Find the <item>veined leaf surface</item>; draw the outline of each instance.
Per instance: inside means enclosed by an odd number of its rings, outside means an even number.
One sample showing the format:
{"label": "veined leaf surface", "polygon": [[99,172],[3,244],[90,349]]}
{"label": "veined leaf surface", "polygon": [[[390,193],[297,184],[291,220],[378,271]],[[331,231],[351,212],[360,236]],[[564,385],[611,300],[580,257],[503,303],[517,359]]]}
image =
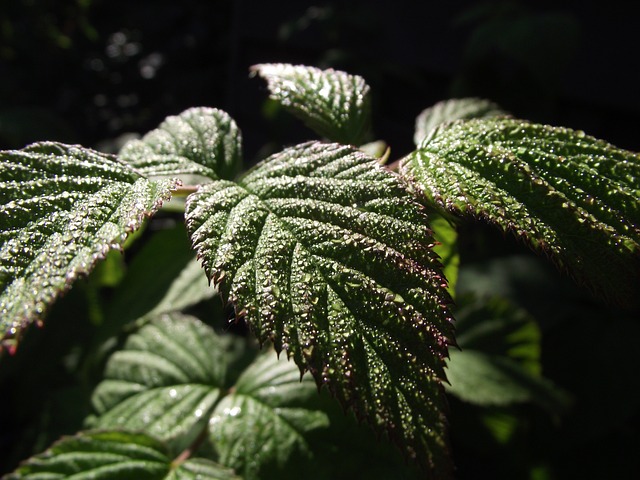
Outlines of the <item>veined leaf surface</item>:
{"label": "veined leaf surface", "polygon": [[498,105],[488,100],[477,98],[462,98],[460,99],[451,99],[442,101],[422,111],[416,119],[414,138],[414,142],[418,147],[422,142],[433,129],[440,125],[458,120],[467,120],[477,118],[489,118],[507,114]]}
{"label": "veined leaf surface", "polygon": [[449,210],[462,214],[480,216],[528,241],[533,246],[546,253],[561,267],[592,286],[597,293],[624,304],[634,302],[638,290],[640,265],[640,155],[617,148],[605,142],[570,129],[533,124],[520,120],[501,118],[459,122],[441,127],[425,140],[416,151],[403,160],[401,170],[427,197]]}
{"label": "veined leaf surface", "polygon": [[[218,455],[219,462],[232,468],[246,479],[281,478],[284,473],[293,474],[295,460],[301,458],[311,464],[314,451],[307,438],[314,430],[325,429],[330,425],[328,415],[317,407],[318,392],[309,374],[302,378],[296,366],[285,358],[280,358],[270,349],[257,357],[241,374],[228,395],[224,397],[216,407],[209,422],[209,437]],[[298,473],[304,477],[304,472]]]}
{"label": "veined leaf surface", "polygon": [[233,119],[226,112],[213,108],[197,107],[186,110],[177,116],[170,116],[156,129],[146,134],[142,139],[128,142],[118,156],[149,178],[180,178],[185,184],[198,183],[217,178],[232,179],[238,174],[242,167],[241,134]]}
{"label": "veined leaf surface", "polygon": [[569,396],[550,381],[542,377],[540,357],[541,332],[535,320],[525,311],[498,297],[480,300],[464,296],[457,302],[460,308],[456,315],[457,341],[462,350],[450,352],[451,356],[448,366],[448,376],[450,383],[446,391],[465,401],[480,405],[506,405],[523,402],[536,404],[555,413],[563,411],[569,403]]}
{"label": "veined leaf surface", "polygon": [[342,403],[400,444],[404,452],[432,472],[448,470],[442,386],[444,359],[453,334],[448,307],[449,298],[432,245],[424,212],[407,191],[398,177],[353,147],[313,142],[292,147],[264,161],[237,182],[215,181],[200,188],[187,202],[187,225],[204,267],[225,298],[235,303],[237,314],[245,317],[261,341],[272,340],[278,351],[284,348],[302,370],[310,370],[319,385],[326,384]]}
{"label": "veined leaf surface", "polygon": [[115,479],[147,480],[206,479],[230,480],[239,479],[231,471],[209,460],[197,458],[174,462],[164,444],[153,438],[144,434],[121,431],[90,431],[80,433],[71,437],[65,437],[44,452],[29,459],[7,478],[12,480],[25,479],[35,480],[40,479],[86,478],[110,480]]}
{"label": "veined leaf surface", "polygon": [[207,422],[209,416],[222,393],[226,378],[226,361],[224,344],[208,327],[192,317],[175,313],[160,316],[129,337],[123,349],[114,353],[107,363],[104,380],[98,385],[91,399],[98,416],[92,427],[101,428],[124,428],[140,430],[185,449]]}
{"label": "veined leaf surface", "polygon": [[0,151],[0,342],[6,344],[31,322],[42,318],[46,309],[61,292],[69,287],[75,278],[90,271],[95,263],[106,255],[108,251],[121,245],[129,233],[139,227],[145,217],[156,211],[175,185],[175,181],[149,181],[113,157],[84,148],[53,143],[38,143],[19,151]]}
{"label": "veined leaf surface", "polygon": [[260,64],[251,68],[267,81],[271,97],[304,121],[314,131],[332,141],[346,144],[361,145],[370,127],[371,111],[369,88],[362,77],[331,69],[323,70],[313,67],[284,64]]}
{"label": "veined leaf surface", "polygon": [[[168,443],[175,452],[189,447],[201,433],[207,428],[215,457],[223,464],[234,468],[245,478],[264,478],[268,472],[275,478],[291,468],[291,458],[299,456],[309,460],[313,453],[304,434],[329,426],[328,416],[317,406],[318,392],[310,375],[301,380],[299,371],[293,362],[277,358],[272,349],[260,354],[246,365],[257,352],[250,352],[245,358],[237,355],[243,340],[218,335],[209,327],[193,317],[175,313],[155,318],[129,337],[123,349],[114,353],[108,361],[104,379],[95,390],[92,399],[97,416],[91,423],[91,428],[124,428],[142,431]],[[238,368],[244,370],[238,377]]]}

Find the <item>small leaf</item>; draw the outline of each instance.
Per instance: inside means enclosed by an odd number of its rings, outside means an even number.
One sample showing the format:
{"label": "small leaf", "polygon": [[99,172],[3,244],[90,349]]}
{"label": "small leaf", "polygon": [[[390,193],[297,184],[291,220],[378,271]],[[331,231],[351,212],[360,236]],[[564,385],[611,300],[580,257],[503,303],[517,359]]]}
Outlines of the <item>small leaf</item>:
{"label": "small leaf", "polygon": [[508,405],[513,403],[530,402],[538,404],[552,411],[556,411],[565,407],[567,403],[567,397],[550,382],[542,377],[533,376],[517,363],[507,358],[489,355],[485,353],[473,350],[464,350],[460,351],[450,351],[451,359],[449,363],[448,375],[451,385],[447,390],[463,400],[480,405]]}
{"label": "small leaf", "polygon": [[480,216],[528,241],[531,245],[547,254],[561,267],[587,283],[599,294],[623,304],[637,302],[640,266],[640,155],[617,148],[607,143],[570,129],[533,124],[520,120],[501,118],[452,123],[440,128],[422,143],[418,150],[403,160],[401,170],[428,198],[447,209],[460,214]]}
{"label": "small leaf", "polygon": [[448,364],[448,376],[450,383],[447,391],[465,401],[479,405],[506,405],[525,402],[534,403],[553,412],[563,411],[569,403],[567,394],[552,383],[541,376],[540,353],[541,334],[535,320],[524,311],[499,298],[492,298],[482,301],[472,300],[468,297],[463,297],[458,301],[460,309],[456,316],[457,341],[463,351],[450,351],[451,359]]}
{"label": "small leaf", "polygon": [[126,144],[118,155],[143,174],[151,178],[179,178],[186,184],[194,184],[219,178],[233,179],[242,168],[241,133],[233,120],[226,112],[212,108],[201,107],[188,109],[177,116],[170,116],[155,130],[148,133],[140,140],[134,140]]}
{"label": "small leaf", "polygon": [[462,98],[460,99],[451,99],[442,101],[422,111],[416,119],[414,138],[414,142],[418,147],[426,137],[438,126],[458,120],[467,120],[477,118],[489,118],[508,114],[496,104],[488,100],[477,98]]}
{"label": "small leaf", "polygon": [[226,366],[224,345],[211,329],[194,318],[178,314],[160,316],[128,338],[123,350],[118,351],[112,355],[107,364],[103,381],[98,385],[92,397],[93,406],[99,415],[91,426],[98,428],[125,428],[139,430],[184,448],[192,441],[208,419],[225,383]]}
{"label": "small leaf", "polygon": [[407,192],[398,177],[353,147],[311,142],[288,149],[267,159],[236,183],[216,180],[189,197],[186,210],[188,230],[206,270],[225,298],[233,302],[239,315],[244,315],[261,341],[273,340],[278,352],[284,348],[302,370],[310,370],[319,385],[326,385],[343,404],[401,445],[404,452],[430,471],[449,471],[441,380],[447,348],[453,334],[447,305],[450,300],[435,256],[430,247],[432,241],[423,210]]}
{"label": "small leaf", "polygon": [[78,276],[88,273],[99,259],[104,258],[110,249],[121,246],[129,233],[137,229],[145,217],[155,212],[175,185],[174,181],[153,182],[143,178],[128,166],[117,161],[112,156],[79,147],[52,143],[32,144],[23,150],[0,152],[0,342],[6,344],[31,322],[41,319],[45,311],[60,293],[68,288]]}
{"label": "small leaf", "polygon": [[305,122],[312,130],[332,141],[347,144],[360,145],[368,133],[371,120],[371,112],[369,87],[361,77],[330,69],[322,70],[313,67],[284,64],[262,64],[252,67],[252,71],[257,73],[267,81],[271,98],[277,101]]}
{"label": "small leaf", "polygon": [[44,452],[29,459],[7,478],[12,480],[25,479],[41,479],[86,478],[110,480],[115,478],[136,480],[191,479],[203,478],[225,480],[237,479],[233,472],[208,460],[202,459],[190,459],[174,465],[164,444],[147,435],[122,431],[89,431],[79,433],[71,437],[65,437]]}

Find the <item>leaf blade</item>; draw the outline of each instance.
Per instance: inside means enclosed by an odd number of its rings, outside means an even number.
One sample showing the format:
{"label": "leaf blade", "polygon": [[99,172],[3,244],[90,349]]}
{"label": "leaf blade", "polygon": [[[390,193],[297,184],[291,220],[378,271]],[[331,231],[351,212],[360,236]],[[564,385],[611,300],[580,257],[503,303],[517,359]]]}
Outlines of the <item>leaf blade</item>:
{"label": "leaf blade", "polygon": [[190,458],[180,463],[174,464],[165,445],[154,438],[144,434],[121,431],[85,431],[62,439],[51,446],[48,450],[29,459],[7,478],[12,480],[54,478],[133,479],[166,480],[204,478],[226,480],[238,479],[232,471],[209,460],[198,458]]}
{"label": "leaf blade", "polygon": [[128,234],[138,228],[145,217],[154,213],[176,185],[175,181],[149,181],[127,166],[117,161],[111,156],[74,146],[47,142],[32,145],[20,151],[8,151],[0,153],[0,202],[2,213],[0,237],[0,328],[3,343],[11,342],[26,325],[41,318],[47,308],[77,277],[88,273],[96,262],[105,257],[109,250],[121,246]]}
{"label": "leaf blade", "polygon": [[422,111],[416,119],[414,138],[414,142],[416,146],[420,145],[430,132],[440,125],[458,120],[467,120],[475,118],[489,118],[508,114],[496,104],[486,99],[476,98],[470,98],[451,99],[442,101]]}
{"label": "leaf blade", "polygon": [[118,156],[149,178],[158,178],[177,177],[187,184],[199,183],[219,178],[232,179],[238,174],[242,167],[242,136],[234,120],[224,111],[206,107],[195,107],[187,110],[176,116],[170,116],[156,129],[146,134],[142,139],[128,142]]}
{"label": "leaf blade", "polygon": [[206,271],[223,294],[248,321],[261,341],[273,340],[277,350],[286,349],[301,369],[310,370],[319,385],[326,384],[341,402],[382,432],[386,432],[428,470],[448,469],[441,386],[446,345],[453,338],[447,306],[449,299],[435,258],[430,248],[430,235],[423,212],[396,176],[352,147],[311,142],[290,148],[262,163],[240,180],[240,184],[222,181],[211,182],[189,198],[187,205],[187,226]]}
{"label": "leaf blade", "polygon": [[71,437],[65,437],[43,453],[33,457],[20,467],[8,478],[62,478],[81,473],[91,474],[93,478],[131,478],[154,479],[163,478],[169,469],[166,449],[161,443],[145,435],[120,432],[84,432]]}
{"label": "leaf blade", "polygon": [[218,401],[225,383],[226,367],[224,346],[210,328],[194,318],[176,313],[159,316],[129,337],[123,349],[114,353],[107,363],[104,378],[92,395],[92,402],[98,416],[91,426],[99,428],[121,428],[138,429],[153,436],[184,448],[206,421],[213,407]]}
{"label": "leaf blade", "polygon": [[284,64],[261,64],[253,66],[251,70],[267,80],[270,96],[302,120],[317,133],[333,141],[346,144],[360,145],[369,131],[371,112],[369,87],[361,77],[332,69],[322,70],[313,67]]}
{"label": "leaf blade", "polygon": [[308,440],[309,433],[328,427],[329,421],[328,415],[312,403],[318,396],[317,389],[309,376],[301,378],[298,369],[285,359],[278,359],[271,349],[259,355],[243,372],[236,382],[232,392],[217,405],[209,423],[209,436],[216,450],[220,462],[233,468],[245,478],[278,478],[285,472],[292,475],[294,461],[301,457],[310,463],[314,455]]}
{"label": "leaf blade", "polygon": [[602,296],[624,304],[632,300],[640,264],[640,184],[640,156],[570,129],[533,124],[520,120],[502,118],[459,122],[443,127],[402,162],[401,171],[430,199],[450,211],[463,215],[478,216],[522,238],[536,249],[548,254],[561,269],[565,269],[588,284]]}

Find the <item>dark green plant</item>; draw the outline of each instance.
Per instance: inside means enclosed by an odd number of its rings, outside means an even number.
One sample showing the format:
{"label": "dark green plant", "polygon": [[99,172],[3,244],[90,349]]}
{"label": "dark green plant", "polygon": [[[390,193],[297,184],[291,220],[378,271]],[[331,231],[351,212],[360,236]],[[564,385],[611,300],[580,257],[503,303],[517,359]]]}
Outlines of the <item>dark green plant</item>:
{"label": "dark green plant", "polygon": [[[457,334],[453,327],[452,296],[458,272],[454,218],[469,217],[487,221],[516,235],[604,299],[627,308],[637,299],[640,267],[640,156],[573,130],[515,120],[489,102],[477,99],[449,100],[426,110],[418,117],[414,152],[389,167],[379,143],[362,145],[370,136],[370,90],[362,78],[337,71],[279,64],[256,65],[252,71],[266,79],[272,98],[326,139],[289,147],[242,173],[241,131],[224,111],[198,107],[168,118],[159,128],[126,145],[116,157],[80,147],[47,142],[0,153],[0,277],[1,347],[14,354],[27,326],[42,323],[55,299],[93,270],[86,288],[90,298],[100,285],[115,285],[109,305],[88,319],[100,326],[83,360],[97,365],[108,354],[105,369],[91,396],[93,412],[83,420],[88,430],[63,439],[21,465],[9,478],[57,478],[82,472],[101,478],[260,478],[270,475],[333,478],[355,472],[383,478],[421,475],[445,479],[453,474],[447,430],[446,373],[448,367],[451,395],[473,404],[498,406],[527,401],[557,413],[568,399],[540,375],[539,328],[527,313],[500,299],[459,298]],[[183,212],[188,235],[212,289],[184,244],[184,231],[178,226],[153,237],[134,258],[125,273],[114,279],[107,273],[124,271],[110,250],[128,248],[130,236],[172,196],[168,209]],[[236,321],[245,320],[260,344],[274,345],[259,355],[238,336],[220,335],[193,314],[216,291],[233,307]],[[371,458],[361,453],[381,449],[326,399],[326,390],[357,418],[399,446],[410,467],[387,451]],[[354,466],[344,453],[349,449],[361,452]],[[309,472],[310,461],[323,465]]]}

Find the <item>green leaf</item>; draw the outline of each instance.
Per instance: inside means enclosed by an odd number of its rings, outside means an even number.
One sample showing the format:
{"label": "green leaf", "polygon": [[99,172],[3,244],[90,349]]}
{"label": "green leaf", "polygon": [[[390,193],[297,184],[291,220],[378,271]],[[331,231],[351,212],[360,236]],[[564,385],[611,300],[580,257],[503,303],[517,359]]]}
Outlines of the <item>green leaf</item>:
{"label": "green leaf", "polygon": [[240,480],[241,477],[236,476],[233,471],[207,459],[201,458],[190,458],[183,462],[173,467],[166,480]]}
{"label": "green leaf", "polygon": [[213,108],[199,107],[189,109],[176,116],[170,116],[156,129],[148,133],[140,140],[134,140],[126,144],[118,155],[143,174],[151,178],[179,178],[186,184],[195,184],[214,179],[233,179],[242,169],[241,134],[236,124],[226,112]]}
{"label": "green leaf", "polygon": [[317,389],[311,377],[307,376],[301,380],[300,373],[294,364],[283,359],[278,360],[273,351],[269,350],[258,357],[242,374],[228,395],[217,405],[209,423],[210,438],[219,456],[218,461],[233,468],[247,479],[277,478],[285,472],[291,473],[291,462],[297,455],[309,460],[313,453],[306,437],[312,431],[329,426],[329,419],[323,411],[309,408],[309,400],[318,397]]}
{"label": "green leaf", "polygon": [[318,398],[317,388],[310,377],[301,380],[299,371],[293,362],[279,361],[272,350],[258,356],[237,378],[233,377],[234,355],[232,349],[236,346],[193,317],[173,314],[156,318],[128,338],[123,350],[114,353],[107,363],[105,378],[94,391],[92,399],[97,415],[90,427],[136,429],[169,442],[175,452],[190,446],[203,428],[209,428],[215,454],[224,465],[232,466],[249,478],[264,478],[266,472],[286,472],[293,456],[300,456],[308,460],[313,454],[304,434],[328,426],[328,416],[310,401]]}
{"label": "green leaf", "polygon": [[553,412],[563,411],[569,403],[568,396],[559,388],[541,376],[540,353],[541,334],[535,320],[524,311],[499,298],[470,301],[469,297],[464,297],[457,302],[462,306],[456,316],[457,341],[462,351],[450,351],[451,358],[448,364],[448,376],[450,384],[447,391],[465,401],[482,406],[505,405],[527,402],[536,404]]}
{"label": "green leaf", "polygon": [[284,64],[261,64],[252,67],[252,72],[257,73],[267,81],[271,98],[277,101],[305,122],[305,124],[317,133],[332,141],[346,144],[361,145],[369,131],[371,120],[371,111],[369,87],[361,77],[332,69],[322,70],[313,67]]}
{"label": "green leaf", "polygon": [[447,281],[449,294],[454,297],[457,281],[460,260],[460,256],[458,248],[458,235],[456,229],[447,219],[440,215],[433,213],[430,216],[430,224],[436,243],[433,249],[440,257],[440,261],[443,267],[443,272]]}
{"label": "green leaf", "polygon": [[58,479],[67,478],[116,479],[148,480],[175,479],[194,479],[201,478],[225,480],[237,479],[233,472],[208,460],[202,459],[188,459],[183,462],[173,463],[164,444],[147,435],[122,431],[90,431],[77,433],[75,436],[63,438],[46,451],[29,459],[7,478],[12,480],[23,479]]}
{"label": "green leaf", "polygon": [[45,311],[60,293],[68,288],[78,276],[88,273],[99,259],[104,258],[110,249],[121,246],[129,233],[138,228],[145,217],[155,212],[175,185],[173,181],[154,182],[143,178],[128,166],[117,161],[114,157],[79,147],[52,143],[32,144],[21,151],[0,151],[0,341],[7,346],[30,323],[42,318]]}
{"label": "green leaf", "polygon": [[458,214],[480,216],[523,239],[552,258],[556,264],[587,283],[600,295],[623,304],[630,304],[638,299],[640,263],[640,155],[617,148],[605,142],[570,129],[533,124],[520,120],[502,118],[453,123],[439,128],[421,144],[418,150],[402,161],[401,170],[429,199]]}
{"label": "green leaf", "polygon": [[210,328],[194,318],[178,314],[160,316],[128,338],[123,350],[118,351],[111,356],[107,364],[103,380],[94,391],[92,402],[98,416],[91,426],[98,428],[124,428],[142,431],[184,449],[194,439],[206,423],[221,394],[226,378],[225,344],[214,334]]}
{"label": "green leaf", "polygon": [[508,114],[496,104],[488,100],[477,98],[462,98],[460,99],[451,99],[442,101],[422,111],[416,119],[414,138],[414,142],[418,147],[433,129],[441,125],[458,120],[468,120],[476,118],[489,118]]}
{"label": "green leaf", "polygon": [[470,296],[465,296],[458,300],[459,309],[456,314],[456,338],[459,346],[464,350],[470,349],[514,360],[532,374],[541,375],[540,357],[541,343],[541,332],[534,318],[528,312],[506,300],[498,297],[477,300]]}
{"label": "green leaf", "polygon": [[480,405],[508,405],[514,403],[530,402],[535,403],[552,411],[559,411],[567,405],[567,399],[565,395],[557,391],[557,387],[542,377],[537,377],[530,374],[521,366],[507,358],[489,355],[485,353],[473,350],[452,351],[448,371],[448,375],[451,385],[447,390],[464,401]]}
{"label": "green leaf", "polygon": [[183,223],[179,223],[172,228],[155,233],[130,263],[126,276],[111,298],[106,313],[106,321],[101,334],[103,339],[117,332],[121,327],[129,322],[158,314],[179,311],[215,295],[217,291],[209,286],[204,272],[196,260]]}
{"label": "green leaf", "polygon": [[415,459],[428,470],[446,472],[449,468],[443,412],[445,408],[441,384],[447,347],[453,336],[447,304],[450,300],[432,246],[424,212],[395,175],[353,147],[311,142],[287,149],[260,164],[237,183],[218,181],[205,185],[189,198],[186,212],[188,229],[205,269],[224,296],[235,304],[237,315],[246,317],[260,341],[273,340],[277,350],[285,349],[301,369],[310,371],[319,385],[326,385],[343,404],[398,443],[407,456]]}

